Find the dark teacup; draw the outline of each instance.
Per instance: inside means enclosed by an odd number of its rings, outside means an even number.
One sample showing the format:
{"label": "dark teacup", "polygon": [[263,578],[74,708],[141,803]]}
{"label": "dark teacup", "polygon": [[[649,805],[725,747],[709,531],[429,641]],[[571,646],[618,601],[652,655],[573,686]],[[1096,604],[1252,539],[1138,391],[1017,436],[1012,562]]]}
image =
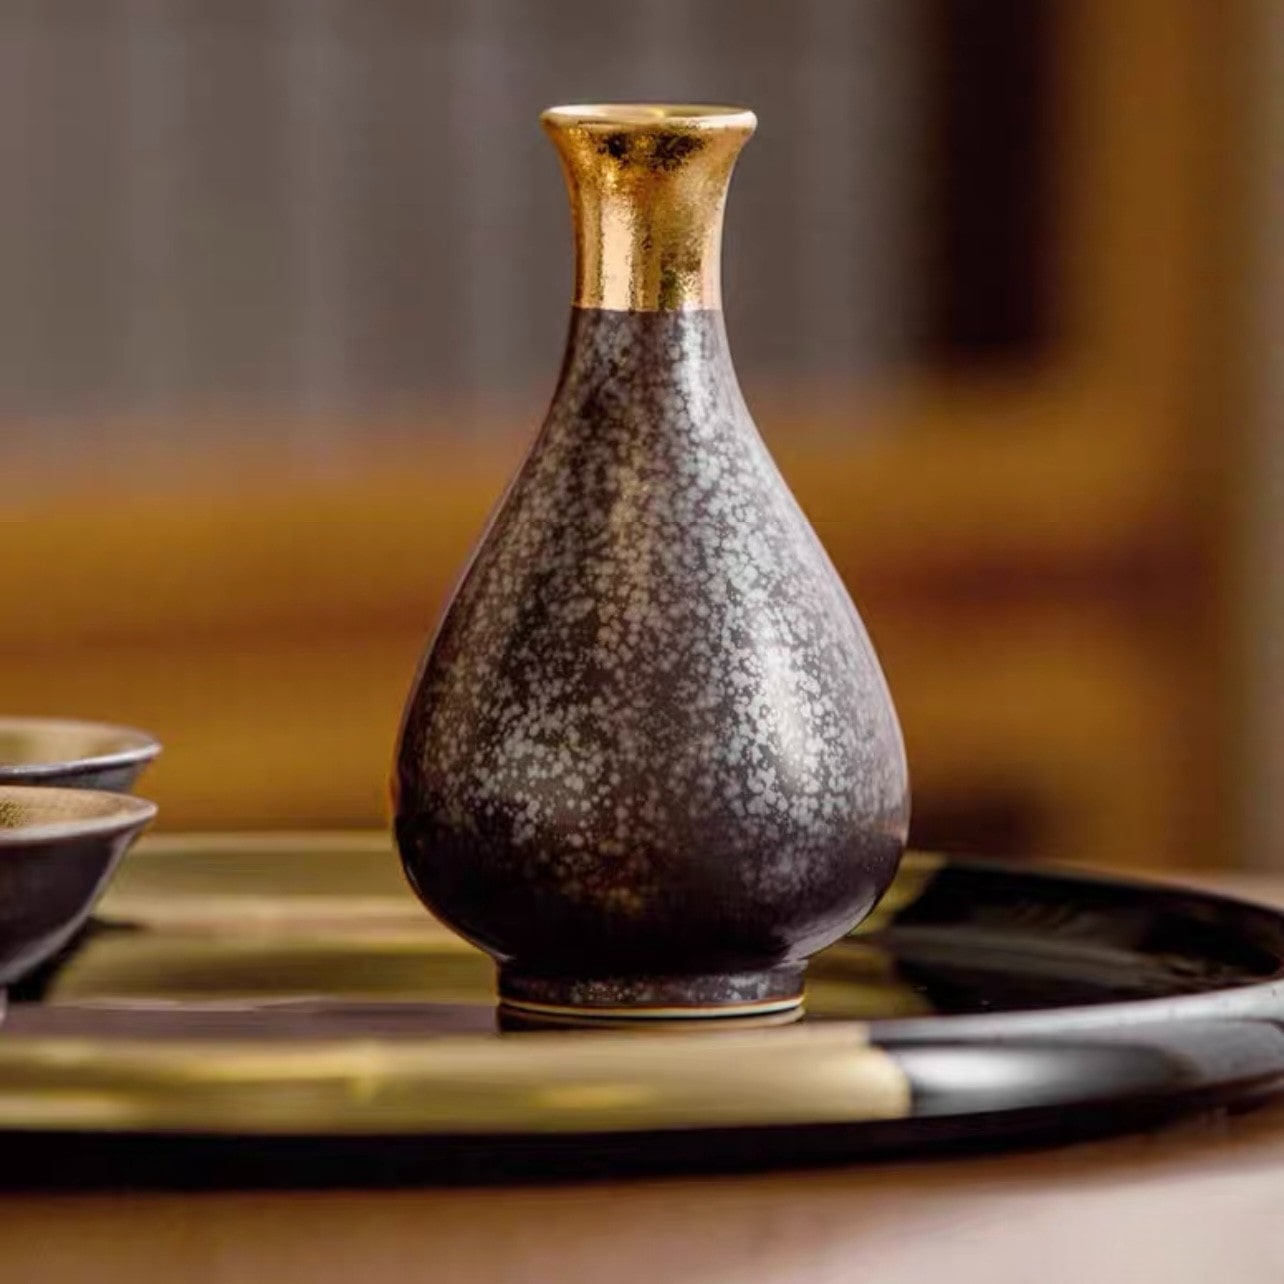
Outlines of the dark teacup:
{"label": "dark teacup", "polygon": [[10,985],[52,957],[82,927],[129,846],[156,814],[155,804],[129,795],[92,790],[0,785],[0,986]]}

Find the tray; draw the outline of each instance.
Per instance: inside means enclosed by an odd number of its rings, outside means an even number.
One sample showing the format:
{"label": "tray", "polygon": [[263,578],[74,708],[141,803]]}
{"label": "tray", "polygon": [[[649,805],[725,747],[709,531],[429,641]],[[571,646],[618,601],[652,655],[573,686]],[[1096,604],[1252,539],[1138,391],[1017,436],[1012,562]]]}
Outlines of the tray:
{"label": "tray", "polygon": [[1031,867],[913,855],[874,917],[812,964],[805,1019],[790,1026],[756,1029],[734,1021],[602,1031],[499,1031],[489,961],[427,917],[406,888],[384,835],[246,835],[145,840],[129,858],[90,929],[54,963],[12,992],[0,1037],[0,1128],[9,1157],[2,1182],[20,1186],[364,1185],[756,1167],[1081,1137],[1153,1123],[1193,1109],[1250,1105],[1284,1083],[1284,915],[1208,894]]}

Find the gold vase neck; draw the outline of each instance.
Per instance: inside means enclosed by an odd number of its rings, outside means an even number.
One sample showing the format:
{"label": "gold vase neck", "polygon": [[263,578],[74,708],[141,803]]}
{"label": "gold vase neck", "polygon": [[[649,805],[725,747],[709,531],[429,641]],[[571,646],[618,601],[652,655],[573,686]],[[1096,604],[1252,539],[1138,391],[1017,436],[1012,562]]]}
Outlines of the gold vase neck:
{"label": "gold vase neck", "polygon": [[622,311],[679,311],[721,308],[720,265],[722,222],[728,184],[738,153],[757,126],[753,112],[736,108],[648,104],[606,104],[551,108],[540,119],[558,150],[569,190],[576,244],[575,304],[580,307]]}

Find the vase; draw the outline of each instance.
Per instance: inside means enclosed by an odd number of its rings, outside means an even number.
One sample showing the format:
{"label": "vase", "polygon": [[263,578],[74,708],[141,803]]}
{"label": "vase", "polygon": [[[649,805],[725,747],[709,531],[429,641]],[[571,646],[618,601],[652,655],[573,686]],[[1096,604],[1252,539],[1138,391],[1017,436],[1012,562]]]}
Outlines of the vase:
{"label": "vase", "polygon": [[411,884],[430,910],[497,961],[500,1003],[539,1015],[586,1017],[764,1014],[800,1004],[806,959],[860,922],[892,879],[907,837],[908,783],[902,737],[881,668],[845,588],[766,450],[741,396],[729,352],[720,301],[720,244],[726,191],[737,155],[757,124],[751,111],[720,107],[602,105],[551,109],[542,116],[568,181],[576,244],[575,294],[562,372],[547,417],[482,537],[424,658],[404,714],[393,785],[396,837]]}

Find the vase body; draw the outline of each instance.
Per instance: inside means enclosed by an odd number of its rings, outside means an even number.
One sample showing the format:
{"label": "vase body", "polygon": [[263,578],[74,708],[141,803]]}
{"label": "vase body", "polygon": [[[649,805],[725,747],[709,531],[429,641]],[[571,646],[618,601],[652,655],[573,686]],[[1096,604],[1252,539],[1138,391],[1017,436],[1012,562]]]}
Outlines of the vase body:
{"label": "vase body", "polygon": [[[768,454],[739,393],[716,290],[722,198],[735,154],[753,126],[749,114],[692,115],[692,109],[570,109],[548,123],[567,169],[578,236],[577,294],[561,377],[546,422],[486,531],[422,664],[404,716],[394,784],[397,841],[413,887],[436,914],[499,961],[501,999],[518,1008],[585,1015],[766,1012],[798,1004],[806,958],[863,919],[894,876],[909,822],[907,769],[896,716],[874,652],[846,591]],[[612,217],[625,231],[612,243]]]}

